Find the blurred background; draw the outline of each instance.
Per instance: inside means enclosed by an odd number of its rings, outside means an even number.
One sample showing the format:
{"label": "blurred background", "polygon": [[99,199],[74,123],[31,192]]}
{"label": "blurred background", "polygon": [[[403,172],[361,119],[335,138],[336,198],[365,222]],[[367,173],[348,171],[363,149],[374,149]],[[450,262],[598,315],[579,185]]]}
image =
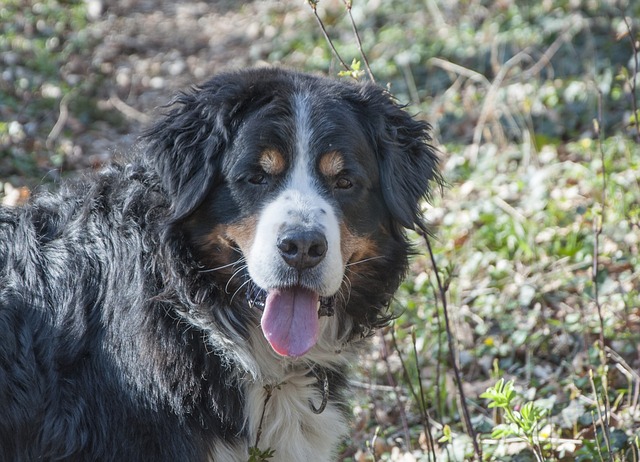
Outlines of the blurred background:
{"label": "blurred background", "polygon": [[[257,65],[279,65],[336,76],[343,70],[324,37],[323,26],[354,77],[368,79],[351,22],[356,24],[372,72],[411,112],[431,123],[448,186],[424,207],[435,237],[432,241],[436,272],[423,242],[415,235],[416,254],[408,277],[392,307],[399,319],[376,339],[372,354],[354,368],[354,430],[342,449],[341,460],[370,461],[474,460],[481,449],[485,460],[638,461],[640,457],[640,209],[639,45],[640,3],[630,0],[369,0],[320,0],[315,11],[306,0],[208,1],[130,0],[2,0],[0,7],[0,201],[11,206],[26,201],[34,189],[52,187],[64,177],[99,167],[125,152],[177,91],[202,82],[217,72]],[[448,302],[446,318],[436,275],[440,278]],[[473,433],[462,418],[466,406]]]}

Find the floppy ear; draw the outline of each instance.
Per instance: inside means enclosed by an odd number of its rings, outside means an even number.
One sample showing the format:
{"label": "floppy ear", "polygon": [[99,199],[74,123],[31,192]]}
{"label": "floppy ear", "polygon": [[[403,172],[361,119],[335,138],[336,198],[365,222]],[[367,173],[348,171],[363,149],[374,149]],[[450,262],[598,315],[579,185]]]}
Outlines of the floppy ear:
{"label": "floppy ear", "polygon": [[189,215],[198,207],[212,186],[217,182],[221,167],[222,153],[227,149],[231,132],[234,128],[233,117],[237,110],[240,98],[233,98],[240,92],[239,85],[225,85],[219,80],[215,79],[189,93],[182,93],[169,105],[170,109],[159,122],[146,131],[143,137],[147,142],[145,155],[147,161],[158,172],[163,186],[172,201],[172,221],[177,222]]}
{"label": "floppy ear", "polygon": [[442,185],[442,179],[438,169],[439,160],[433,147],[429,144],[431,137],[429,133],[430,125],[423,121],[416,120],[397,104],[387,92],[377,87],[367,86],[365,92],[376,92],[375,98],[369,95],[368,100],[378,106],[375,110],[382,118],[375,133],[377,149],[377,156],[380,173],[383,197],[390,211],[397,222],[405,228],[412,229],[418,228],[424,230],[424,225],[420,211],[420,200],[429,198],[431,184]]}

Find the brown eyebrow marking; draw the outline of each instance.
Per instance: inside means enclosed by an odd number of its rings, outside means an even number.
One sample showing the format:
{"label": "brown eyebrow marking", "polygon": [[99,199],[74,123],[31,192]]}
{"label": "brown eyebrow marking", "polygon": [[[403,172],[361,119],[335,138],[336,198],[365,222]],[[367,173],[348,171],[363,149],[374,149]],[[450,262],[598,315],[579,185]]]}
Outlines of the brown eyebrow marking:
{"label": "brown eyebrow marking", "polygon": [[276,175],[280,174],[285,171],[286,166],[286,162],[284,158],[280,152],[274,149],[265,149],[261,154],[259,161],[260,166],[264,169],[265,172],[272,175]]}
{"label": "brown eyebrow marking", "polygon": [[322,175],[326,177],[332,177],[338,175],[344,168],[344,161],[343,157],[341,153],[337,151],[330,151],[322,156],[319,163],[319,169]]}

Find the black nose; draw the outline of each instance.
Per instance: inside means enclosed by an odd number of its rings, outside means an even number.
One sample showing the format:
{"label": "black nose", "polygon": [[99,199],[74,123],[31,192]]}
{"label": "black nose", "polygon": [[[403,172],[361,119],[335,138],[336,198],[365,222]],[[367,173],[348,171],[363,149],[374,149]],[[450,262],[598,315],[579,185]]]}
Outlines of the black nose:
{"label": "black nose", "polygon": [[277,245],[282,257],[289,266],[299,269],[304,269],[313,267],[319,264],[325,257],[327,250],[327,240],[323,233],[315,230],[287,230],[280,235]]}

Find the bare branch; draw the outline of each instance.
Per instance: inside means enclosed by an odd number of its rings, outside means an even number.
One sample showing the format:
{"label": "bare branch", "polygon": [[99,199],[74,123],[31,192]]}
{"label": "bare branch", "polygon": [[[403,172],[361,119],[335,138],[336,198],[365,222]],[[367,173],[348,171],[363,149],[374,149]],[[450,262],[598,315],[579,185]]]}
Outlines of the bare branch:
{"label": "bare branch", "polygon": [[456,383],[460,399],[464,423],[468,434],[471,438],[477,460],[482,462],[482,450],[477,440],[476,434],[471,422],[470,416],[462,383],[460,371],[457,364],[456,351],[450,327],[446,291],[440,277],[437,265],[429,237],[426,230],[421,229],[417,232],[422,236],[426,243],[432,266],[435,276],[443,308],[444,319],[448,342],[449,351],[450,355]]}
{"label": "bare branch", "polygon": [[637,105],[637,77],[640,70],[638,55],[639,52],[633,30],[627,19],[626,15],[623,15],[623,19],[627,29],[628,35],[633,52],[634,68],[632,74],[633,76],[630,80],[632,109],[633,111],[633,116],[636,132],[636,142],[640,143],[640,121],[638,120],[640,116]]}
{"label": "bare branch", "polygon": [[392,373],[392,369],[389,360],[389,352],[387,346],[386,340],[382,332],[378,330],[378,333],[380,340],[381,353],[384,364],[385,363],[387,375],[387,380],[389,384],[393,389],[395,393],[396,399],[406,441],[408,446],[411,444],[408,419],[400,398],[401,394],[396,381]]}
{"label": "bare branch", "polygon": [[350,67],[347,65],[338,52],[334,45],[332,40],[329,35],[324,25],[324,24],[317,11],[317,5],[319,0],[307,0],[307,2],[311,8],[318,24],[335,57],[339,61],[341,65],[346,71],[350,71]]}
{"label": "bare branch", "polygon": [[369,63],[367,56],[363,49],[362,44],[358,30],[355,22],[351,12],[352,6],[352,0],[343,0],[351,23],[353,32],[356,39],[358,51],[359,51],[365,65],[365,68],[369,77],[372,82],[375,82],[375,78],[371,69]]}

